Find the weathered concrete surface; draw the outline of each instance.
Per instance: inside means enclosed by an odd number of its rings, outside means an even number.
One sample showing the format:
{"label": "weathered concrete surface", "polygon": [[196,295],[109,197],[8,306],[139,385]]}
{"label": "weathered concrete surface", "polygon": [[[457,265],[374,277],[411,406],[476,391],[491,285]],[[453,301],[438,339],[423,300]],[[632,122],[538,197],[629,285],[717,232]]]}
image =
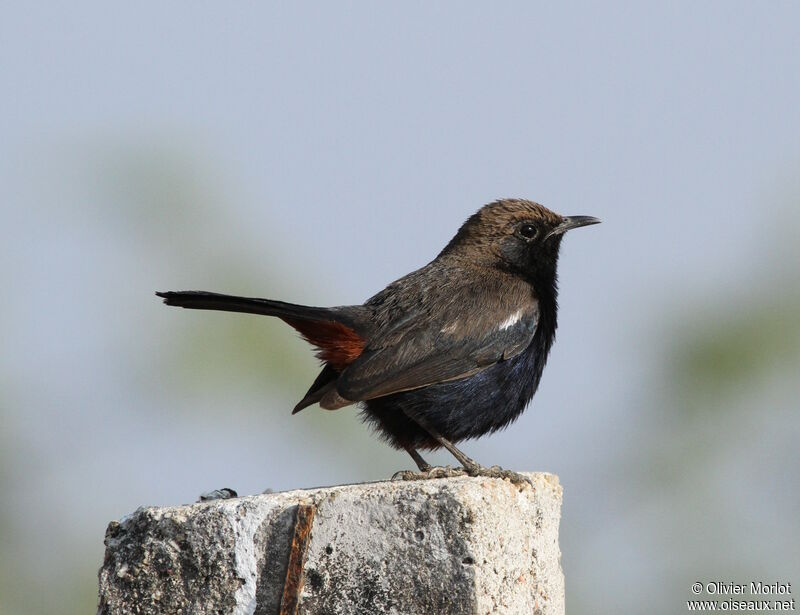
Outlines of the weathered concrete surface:
{"label": "weathered concrete surface", "polygon": [[165,508],[142,508],[107,528],[105,561],[100,572],[100,614],[264,614],[293,613],[321,615],[356,614],[564,614],[564,581],[560,566],[558,534],[562,490],[554,474],[529,474],[534,486],[518,487],[504,480],[464,477],[419,481],[382,482],[287,492]]}

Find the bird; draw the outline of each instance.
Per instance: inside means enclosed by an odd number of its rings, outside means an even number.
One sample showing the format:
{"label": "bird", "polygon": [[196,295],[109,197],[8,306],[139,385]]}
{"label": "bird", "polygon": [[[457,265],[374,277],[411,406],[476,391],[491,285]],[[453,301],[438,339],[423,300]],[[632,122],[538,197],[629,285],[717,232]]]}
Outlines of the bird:
{"label": "bird", "polygon": [[[358,404],[362,419],[393,448],[408,451],[420,472],[400,471],[398,477],[409,479],[460,474],[506,478],[518,484],[529,479],[498,466],[484,467],[463,453],[455,444],[501,430],[517,419],[530,402],[539,385],[557,328],[558,292],[557,264],[562,240],[567,231],[601,222],[593,216],[562,216],[534,201],[514,198],[491,201],[469,217],[433,261],[395,281],[360,305],[314,307],[261,298],[242,297],[203,291],[156,292],[167,305],[193,309],[232,311],[277,317],[296,330],[314,348],[323,367],[303,398],[294,406],[293,414],[315,404],[328,411]],[[419,452],[446,448],[461,465],[457,468],[433,468]]]}

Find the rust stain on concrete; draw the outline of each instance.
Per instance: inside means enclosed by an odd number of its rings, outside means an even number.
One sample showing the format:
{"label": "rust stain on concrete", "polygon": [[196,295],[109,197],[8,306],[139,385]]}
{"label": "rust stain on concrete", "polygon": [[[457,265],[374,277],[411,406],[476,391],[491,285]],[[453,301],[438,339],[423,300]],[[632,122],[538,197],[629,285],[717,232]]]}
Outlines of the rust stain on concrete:
{"label": "rust stain on concrete", "polygon": [[316,508],[313,504],[301,504],[297,506],[294,531],[292,539],[286,576],[281,602],[280,615],[296,615],[299,602],[299,598],[304,582],[304,567],[308,546],[310,542],[312,526]]}

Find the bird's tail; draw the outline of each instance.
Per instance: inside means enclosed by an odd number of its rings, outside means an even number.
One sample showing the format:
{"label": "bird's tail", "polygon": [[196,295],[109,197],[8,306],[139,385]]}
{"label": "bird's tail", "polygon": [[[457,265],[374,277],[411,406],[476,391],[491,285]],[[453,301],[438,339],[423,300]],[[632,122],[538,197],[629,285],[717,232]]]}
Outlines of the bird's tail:
{"label": "bird's tail", "polygon": [[367,333],[365,322],[359,316],[360,305],[332,308],[312,307],[266,299],[241,297],[202,291],[155,292],[168,305],[192,309],[216,310],[273,316],[281,319],[299,332],[306,340],[317,348],[318,357],[338,372],[342,370],[359,356],[364,349]]}
{"label": "bird's tail", "polygon": [[156,292],[157,296],[163,298],[166,305],[175,306],[192,309],[216,310],[273,316],[283,318],[310,320],[341,320],[334,315],[334,310],[329,308],[312,307],[261,298],[252,298],[235,296],[204,291],[170,291],[166,292]]}

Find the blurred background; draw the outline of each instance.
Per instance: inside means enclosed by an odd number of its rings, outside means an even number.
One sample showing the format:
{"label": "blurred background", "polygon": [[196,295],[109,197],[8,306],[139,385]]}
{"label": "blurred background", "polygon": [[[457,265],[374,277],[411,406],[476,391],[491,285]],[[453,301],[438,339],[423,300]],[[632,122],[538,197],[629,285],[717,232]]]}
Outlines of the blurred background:
{"label": "blurred background", "polygon": [[0,242],[0,338],[0,613],[92,613],[106,525],[141,506],[189,503],[205,491],[228,486],[243,494],[386,478],[412,461],[373,438],[351,407],[331,414],[313,407],[292,418],[290,411],[316,374],[316,361],[304,343],[280,321],[242,315],[167,309],[153,295],[154,290],[203,289],[321,305],[359,303],[391,281],[431,260],[472,212],[491,199],[512,196],[537,200],[561,213],[599,216],[605,223],[570,235],[562,248],[560,331],[538,395],[519,421],[503,433],[465,444],[464,451],[485,464],[557,473],[565,489],[561,537],[570,613],[683,612],[694,580],[800,582],[800,377],[800,6],[796,3],[546,4],[239,4],[82,2],[63,5],[6,2],[0,20]]}

